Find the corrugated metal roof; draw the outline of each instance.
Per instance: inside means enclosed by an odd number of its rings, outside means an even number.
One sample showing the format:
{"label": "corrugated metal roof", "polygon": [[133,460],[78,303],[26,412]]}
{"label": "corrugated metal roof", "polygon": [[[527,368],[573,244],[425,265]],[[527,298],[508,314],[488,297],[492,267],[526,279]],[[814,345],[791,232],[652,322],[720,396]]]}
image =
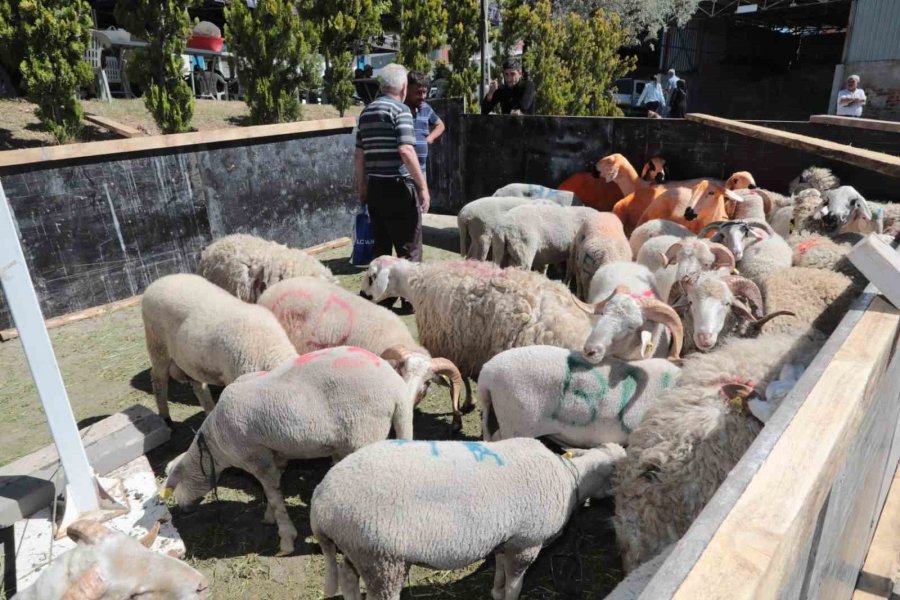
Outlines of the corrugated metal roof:
{"label": "corrugated metal roof", "polygon": [[848,50],[847,62],[855,62],[900,59],[900,0],[857,0],[857,6],[853,18],[851,38]]}

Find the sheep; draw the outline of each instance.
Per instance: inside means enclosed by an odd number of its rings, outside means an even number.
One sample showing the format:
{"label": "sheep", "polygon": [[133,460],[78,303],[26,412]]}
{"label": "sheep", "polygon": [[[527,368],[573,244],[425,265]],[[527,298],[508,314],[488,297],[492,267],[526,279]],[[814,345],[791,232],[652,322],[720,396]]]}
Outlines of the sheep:
{"label": "sheep", "polygon": [[892,240],[900,231],[900,209],[897,205],[877,203],[868,201],[851,186],[842,186],[825,192],[822,202],[814,217],[820,218],[828,231],[840,233],[868,233],[887,234]]}
{"label": "sheep", "polygon": [[[476,379],[483,364],[502,351],[517,347],[543,344],[581,350],[601,317],[595,314],[599,307],[582,302],[560,283],[550,281],[537,273],[515,269],[501,269],[494,264],[472,261],[416,264],[400,259],[376,260],[370,266],[363,281],[363,291],[377,302],[386,297],[402,296],[410,300],[415,307],[420,343],[434,355],[447,357],[456,364],[464,378],[468,399],[472,398],[468,378]],[[628,313],[634,319],[659,321],[673,330],[673,349],[680,348],[680,325],[673,310],[662,303],[649,298],[643,298],[634,306],[636,314]]]}
{"label": "sheep", "polygon": [[659,184],[663,184],[667,182],[670,177],[668,168],[665,159],[661,157],[651,157],[645,164],[641,172],[640,177],[642,180]]}
{"label": "sheep", "polygon": [[513,183],[502,187],[495,191],[492,196],[497,197],[517,197],[549,200],[561,206],[580,206],[581,203],[572,191],[555,189],[535,184],[517,183]]}
{"label": "sheep", "polygon": [[579,298],[584,298],[591,278],[600,266],[614,262],[631,261],[632,252],[621,223],[615,215],[595,212],[589,215],[578,230],[572,243],[566,270],[567,283],[575,280],[576,294]]}
{"label": "sheep", "polygon": [[736,261],[736,267],[740,273],[759,285],[768,274],[792,266],[793,252],[786,240],[775,233],[769,224],[764,221],[741,220],[739,221],[720,221],[709,224],[700,233],[700,238],[709,231],[716,231],[710,241],[721,243],[731,251]]}
{"label": "sheep", "polygon": [[151,381],[160,417],[169,420],[168,381],[170,376],[180,382],[189,382],[203,409],[209,414],[214,405],[208,384],[227,385],[245,373],[271,369],[298,356],[294,346],[274,315],[267,308],[243,302],[199,275],[187,274],[174,274],[162,277],[149,286],[142,297],[141,307],[147,347],[151,365]]}
{"label": "sheep", "polygon": [[691,188],[673,188],[656,197],[637,221],[638,225],[654,219],[666,219],[682,224],[696,234],[709,223],[729,218],[724,204],[728,200],[740,203],[741,197],[725,185],[702,180]]}
{"label": "sheep", "polygon": [[629,244],[631,245],[633,256],[637,257],[643,245],[652,238],[663,235],[674,236],[680,238],[691,237],[695,234],[689,229],[680,224],[664,219],[654,219],[648,221],[633,230],[629,238]]}
{"label": "sheep", "polygon": [[501,215],[495,222],[492,234],[491,248],[493,261],[500,266],[510,266],[528,269],[557,264],[568,260],[572,244],[579,229],[586,220],[597,213],[594,209],[586,207],[562,207],[547,203],[519,206]]}
{"label": "sheep", "polygon": [[491,238],[494,225],[499,216],[515,207],[532,203],[530,199],[522,197],[487,197],[476,200],[465,205],[458,214],[457,218],[460,240],[460,255],[464,258],[470,258],[480,260],[486,260],[490,251]]}
{"label": "sheep", "polygon": [[347,291],[338,286],[315,278],[302,277],[285,280],[271,287],[260,297],[258,304],[271,310],[283,327],[297,351],[303,353],[324,348],[346,345],[360,347],[380,356],[391,349],[395,360],[399,361],[399,372],[407,382],[415,381],[418,389],[417,402],[423,398],[433,377],[445,376],[450,380],[454,430],[461,429],[461,411],[458,403],[462,378],[458,370],[452,362],[443,358],[432,358],[431,354],[414,340],[406,324],[393,312]]}
{"label": "sheep", "polygon": [[647,267],[654,275],[656,286],[661,298],[668,299],[675,282],[680,281],[692,273],[708,270],[717,270],[724,267],[729,272],[735,268],[735,259],[731,252],[721,244],[695,238],[682,238],[664,235],[653,238],[643,245],[636,261]]}
{"label": "sheep", "polygon": [[[462,568],[494,552],[497,568],[491,595],[494,599],[517,600],[521,591],[524,574],[544,545],[561,533],[573,511],[588,497],[606,496],[615,464],[625,453],[615,443],[578,453],[571,458],[556,455],[536,440],[520,438],[492,443],[474,442],[381,442],[358,451],[331,469],[313,493],[310,509],[310,524],[325,556],[325,597],[337,594],[339,581],[345,598],[360,598],[359,577],[365,582],[369,600],[398,599],[411,564],[444,570]],[[336,554],[340,550],[345,562],[339,569]]]}
{"label": "sheep", "polygon": [[845,234],[831,237],[820,234],[804,231],[793,235],[788,240],[793,252],[793,266],[831,270],[842,273],[855,280],[863,281],[864,277],[849,260],[847,256],[850,250],[863,236],[856,234]]}
{"label": "sheep", "polygon": [[70,524],[66,529],[67,536],[78,543],[75,548],[56,557],[42,572],[34,583],[14,596],[14,600],[117,600],[125,598],[170,598],[184,600],[200,600],[207,597],[209,584],[205,576],[180,560],[148,549],[156,535],[153,530],[144,540],[138,541],[123,533],[111,530],[96,521],[81,519]]}
{"label": "sheep", "polygon": [[[485,441],[524,437],[550,436],[554,441],[567,446],[587,448],[610,442],[626,445],[628,434],[637,426],[646,410],[657,400],[659,394],[677,383],[680,368],[665,359],[651,359],[632,362],[608,359],[598,366],[588,362],[580,353],[551,346],[531,346],[508,350],[499,354],[486,363],[479,376],[477,389],[482,411],[482,434]],[[497,422],[492,432],[491,426],[493,419]]]}
{"label": "sheep", "polygon": [[771,313],[791,310],[794,314],[778,321],[762,325],[763,333],[778,332],[806,333],[815,330],[826,336],[832,333],[867,282],[861,280],[855,281],[843,274],[826,270],[800,267],[792,267],[773,273],[763,280],[761,287],[765,297],[765,310]]}
{"label": "sheep", "polygon": [[280,489],[280,482],[287,460],[331,457],[337,462],[364,446],[387,438],[392,425],[398,440],[411,440],[413,435],[413,408],[418,388],[414,382],[406,383],[387,361],[361,348],[342,346],[305,354],[271,372],[248,374],[226,387],[218,404],[201,425],[189,449],[169,463],[162,497],[172,496],[181,508],[191,508],[215,485],[217,475],[229,467],[238,467],[250,473],[261,483],[268,503],[264,521],[277,523],[280,542],[279,556],[293,553],[297,532],[288,515]]}
{"label": "sheep", "polygon": [[760,393],[776,378],[784,363],[809,364],[821,345],[821,339],[799,338],[792,334],[768,334],[756,339],[730,339],[713,353],[692,355],[685,359],[678,385],[661,396],[630,436],[625,460],[617,468],[614,524],[626,572],[631,571],[680,538],[752,442],[762,425],[747,413],[742,397],[750,387]]}
{"label": "sheep", "polygon": [[653,355],[653,347],[664,352],[665,330],[667,328],[672,341],[668,358],[677,359],[681,348],[682,326],[676,314],[660,297],[653,274],[645,266],[634,263],[614,263],[600,268],[595,274],[590,287],[588,302],[596,306],[595,313],[599,315],[588,338],[584,344],[584,353],[590,362],[598,365],[607,355],[627,359],[645,358]]}
{"label": "sheep", "polygon": [[198,268],[198,274],[244,301],[254,303],[267,287],[284,279],[299,276],[312,276],[336,283],[336,279],[328,268],[304,251],[246,234],[232,234],[216,240],[203,250]]}
{"label": "sheep", "polygon": [[831,189],[837,188],[840,184],[839,179],[832,173],[830,169],[818,167],[809,167],[802,172],[800,176],[791,181],[789,185],[789,192],[792,196],[808,189],[816,189],[821,195]]}
{"label": "sheep", "polygon": [[655,556],[630,572],[625,579],[619,582],[613,590],[603,600],[639,600],[641,595],[674,549],[674,543],[666,547]]}
{"label": "sheep", "polygon": [[792,195],[789,201],[789,205],[775,210],[768,219],[774,231],[786,239],[798,232],[812,232],[825,233],[825,228],[821,220],[815,216],[821,202],[821,195],[817,189],[807,188]]}

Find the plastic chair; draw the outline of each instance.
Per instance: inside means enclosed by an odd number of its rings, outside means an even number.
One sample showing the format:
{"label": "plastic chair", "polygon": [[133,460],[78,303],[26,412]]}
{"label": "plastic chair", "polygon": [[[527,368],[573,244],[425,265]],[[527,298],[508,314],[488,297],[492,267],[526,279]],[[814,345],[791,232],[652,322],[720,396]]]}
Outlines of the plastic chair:
{"label": "plastic chair", "polygon": [[90,64],[96,79],[100,99],[110,101],[112,96],[110,91],[106,74],[102,62],[102,54],[104,47],[97,35],[92,32],[91,42],[85,52],[85,60]]}
{"label": "plastic chair", "polygon": [[198,96],[200,98],[207,98],[221,101],[227,97],[227,82],[219,73],[212,71],[201,71],[196,73],[200,89]]}

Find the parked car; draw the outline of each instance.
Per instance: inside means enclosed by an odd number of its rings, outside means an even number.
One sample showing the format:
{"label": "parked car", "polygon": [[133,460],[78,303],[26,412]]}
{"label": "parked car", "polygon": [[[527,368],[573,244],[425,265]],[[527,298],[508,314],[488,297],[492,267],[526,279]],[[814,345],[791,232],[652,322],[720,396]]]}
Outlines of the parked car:
{"label": "parked car", "polygon": [[648,81],[634,78],[621,78],[616,81],[616,90],[613,96],[617,105],[624,108],[636,106],[637,102],[645,87]]}

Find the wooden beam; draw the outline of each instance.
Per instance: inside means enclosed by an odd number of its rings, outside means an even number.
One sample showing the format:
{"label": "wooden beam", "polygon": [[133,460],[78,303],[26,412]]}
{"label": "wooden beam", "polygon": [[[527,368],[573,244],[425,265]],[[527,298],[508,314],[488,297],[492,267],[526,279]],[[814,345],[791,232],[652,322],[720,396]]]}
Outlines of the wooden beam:
{"label": "wooden beam", "polygon": [[870,234],[855,245],[847,255],[850,262],[896,307],[900,307],[900,254],[886,242],[874,234]]}
{"label": "wooden beam", "polygon": [[104,117],[89,114],[85,114],[84,119],[89,122],[93,123],[102,127],[125,138],[143,137],[147,134],[139,130]]}
{"label": "wooden beam", "polygon": [[[137,305],[140,301],[142,295],[138,295],[110,303],[76,312],[58,316],[45,321],[45,326],[49,329],[101,315],[117,310]],[[342,247],[350,244],[352,240],[348,237],[341,237],[303,250],[308,253],[313,255],[328,250]],[[0,342],[8,341],[19,337],[17,328],[0,330]]]}
{"label": "wooden beam", "polygon": [[[76,312],[58,316],[45,321],[45,326],[49,329],[90,318],[110,312],[135,305],[140,302],[141,295],[135,296]],[[0,341],[8,341],[20,337],[17,328],[9,328],[11,329],[0,330]]]}
{"label": "wooden beam", "polygon": [[685,116],[691,121],[739,134],[815,154],[819,156],[844,162],[886,175],[900,178],[900,158],[883,153],[854,147],[803,135],[712,116],[703,114],[691,113]]}
{"label": "wooden beam", "polygon": [[888,121],[831,115],[811,115],[808,122],[830,125],[852,127],[862,129],[900,133],[900,122]]}
{"label": "wooden beam", "polygon": [[900,469],[895,474],[886,502],[880,516],[875,533],[851,600],[890,600],[893,588],[900,580],[900,536],[897,535],[900,530]]}
{"label": "wooden beam", "polygon": [[274,137],[286,137],[310,133],[338,133],[355,127],[355,117],[336,118],[269,125],[265,125],[166,135],[150,136],[126,139],[33,148],[0,152],[0,168],[102,156],[107,156],[157,150],[169,150],[195,146]]}
{"label": "wooden beam", "polygon": [[875,393],[884,376],[900,324],[900,313],[881,298],[876,298],[840,347],[801,406],[674,595],[679,600],[702,598],[713,600],[778,598],[785,582],[796,570],[797,564],[808,559],[804,551],[815,532],[819,516],[840,468],[850,451],[861,423],[875,401]]}

